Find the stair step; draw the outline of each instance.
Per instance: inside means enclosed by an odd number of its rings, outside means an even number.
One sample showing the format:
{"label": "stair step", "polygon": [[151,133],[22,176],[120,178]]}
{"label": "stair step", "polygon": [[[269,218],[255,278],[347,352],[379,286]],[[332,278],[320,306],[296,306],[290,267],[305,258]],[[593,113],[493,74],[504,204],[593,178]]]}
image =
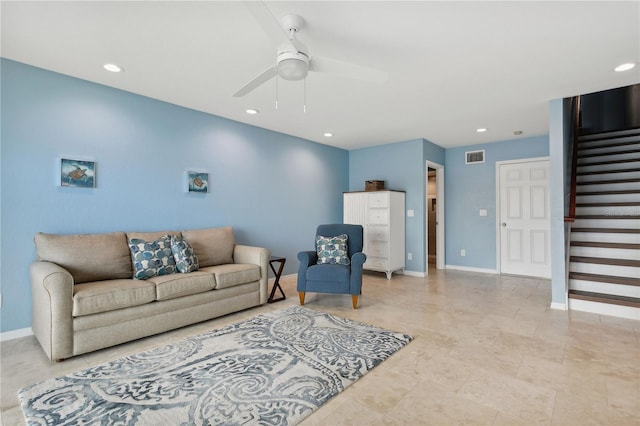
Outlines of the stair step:
{"label": "stair step", "polygon": [[595,302],[603,303],[640,308],[640,299],[631,297],[613,295],[575,290],[569,290],[569,298]]}
{"label": "stair step", "polygon": [[570,256],[570,262],[582,263],[597,264],[610,265],[621,266],[636,267],[640,267],[640,260],[624,259],[604,258],[596,257],[574,256]]}
{"label": "stair step", "polygon": [[633,234],[635,233],[640,234],[640,229],[630,228],[597,228],[577,227],[571,229],[571,232],[601,233],[628,233]]}
{"label": "stair step", "polygon": [[575,219],[631,219],[640,220],[640,215],[603,215],[589,214],[587,215],[576,215]]}
{"label": "stair step", "polygon": [[584,181],[578,182],[575,184],[580,185],[590,185],[609,184],[630,183],[636,182],[640,182],[640,178],[633,178],[631,179],[618,179],[612,180],[614,179],[595,181]]}
{"label": "stair step", "polygon": [[601,242],[624,243],[635,244],[640,243],[640,229],[634,233],[599,232],[571,232],[571,241],[594,241]]}
{"label": "stair step", "polygon": [[579,141],[588,141],[601,140],[612,139],[630,136],[631,135],[640,135],[640,127],[635,127],[629,129],[613,131],[590,133],[582,132],[579,136]]}
{"label": "stair step", "polygon": [[596,141],[606,141],[613,140],[613,143],[591,144],[587,144],[587,142],[596,142],[592,141],[583,142],[578,144],[578,152],[583,151],[595,149],[610,148],[626,146],[634,145],[640,143],[640,139],[634,138],[633,140],[619,141],[622,138],[614,138],[610,139],[601,139]]}
{"label": "stair step", "polygon": [[608,206],[613,207],[619,206],[617,207],[630,206],[640,206],[640,201],[636,202],[635,201],[631,201],[629,202],[602,202],[580,203],[576,203],[576,207],[604,207]]}
{"label": "stair step", "polygon": [[640,279],[633,278],[627,277],[621,277],[615,276],[594,274],[575,272],[570,272],[569,279],[573,279],[580,280],[614,284],[634,286],[640,286]]}
{"label": "stair step", "polygon": [[583,162],[578,164],[578,167],[594,166],[599,165],[604,165],[619,164],[636,162],[640,162],[640,159],[636,158],[627,158],[629,159],[612,160],[608,161],[590,162]]}
{"label": "stair step", "polygon": [[621,194],[640,194],[640,189],[632,189],[628,190],[624,190],[602,191],[596,191],[580,192],[576,192],[577,197],[578,196],[585,195],[600,195]]}
{"label": "stair step", "polygon": [[603,242],[581,241],[572,241],[570,246],[583,247],[596,247],[603,248],[626,249],[633,249],[640,250],[640,244],[628,243],[619,243]]}
{"label": "stair step", "polygon": [[613,155],[632,154],[640,153],[640,149],[628,149],[630,150],[625,150],[608,152],[585,154],[578,154],[578,158],[586,158],[597,157]]}
{"label": "stair step", "polygon": [[[640,251],[636,248],[612,247],[604,247],[589,245],[572,245],[569,250],[570,256],[581,257],[610,258],[632,260],[640,260]],[[583,240],[575,239],[580,243],[591,243],[591,242],[607,244],[607,243],[630,244],[636,244],[632,241],[613,241],[609,239],[603,239],[603,241],[583,239]],[[619,274],[616,272],[608,273],[601,270],[597,273],[594,269],[593,273],[600,274],[622,276],[634,276],[627,273]],[[582,268],[570,267],[570,270],[577,272],[591,272]],[[640,279],[640,268],[636,268],[638,276]],[[583,266],[588,264],[583,263],[579,264],[574,264],[574,266],[580,265]],[[609,266],[607,265],[600,265],[596,264],[595,266]]]}
{"label": "stair step", "polygon": [[622,173],[630,173],[639,171],[640,169],[634,168],[629,168],[627,169],[602,170],[586,172],[578,172],[577,171],[576,176],[581,176],[596,175],[601,174]]}

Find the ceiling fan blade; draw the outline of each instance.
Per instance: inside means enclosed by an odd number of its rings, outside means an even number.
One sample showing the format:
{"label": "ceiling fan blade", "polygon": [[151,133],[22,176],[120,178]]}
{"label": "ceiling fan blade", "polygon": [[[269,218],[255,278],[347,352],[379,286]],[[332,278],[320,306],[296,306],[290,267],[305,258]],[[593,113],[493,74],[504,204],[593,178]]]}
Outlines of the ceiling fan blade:
{"label": "ceiling fan blade", "polygon": [[321,72],[348,78],[376,83],[385,83],[388,79],[388,72],[379,70],[333,59],[332,58],[312,56],[309,68],[310,71]]}
{"label": "ceiling fan blade", "polygon": [[249,82],[243,87],[234,94],[233,97],[242,97],[277,75],[277,69],[275,66],[271,66],[266,70],[253,79]]}
{"label": "ceiling fan blade", "polygon": [[263,30],[272,41],[279,46],[284,43],[287,43],[291,46],[292,50],[299,51],[297,47],[289,38],[287,33],[280,23],[280,22],[271,12],[263,1],[243,1],[245,6],[253,16]]}

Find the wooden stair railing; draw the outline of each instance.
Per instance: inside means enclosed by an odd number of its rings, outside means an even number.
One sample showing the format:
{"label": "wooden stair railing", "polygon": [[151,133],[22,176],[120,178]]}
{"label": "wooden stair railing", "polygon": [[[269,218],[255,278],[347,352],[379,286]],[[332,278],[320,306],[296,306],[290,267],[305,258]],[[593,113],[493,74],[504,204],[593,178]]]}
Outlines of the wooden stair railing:
{"label": "wooden stair railing", "polygon": [[568,223],[572,223],[575,221],[576,201],[577,173],[578,153],[578,143],[580,124],[580,96],[577,96],[572,99],[571,107],[572,119],[572,146],[571,153],[572,151],[571,166],[571,181],[569,197],[569,208],[568,214],[564,217],[564,222]]}

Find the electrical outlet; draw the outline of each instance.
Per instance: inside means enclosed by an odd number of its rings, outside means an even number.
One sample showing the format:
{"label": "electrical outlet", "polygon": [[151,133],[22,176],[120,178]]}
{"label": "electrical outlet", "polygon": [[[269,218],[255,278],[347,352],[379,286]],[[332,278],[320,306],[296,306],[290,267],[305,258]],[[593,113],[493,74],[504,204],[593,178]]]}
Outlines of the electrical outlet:
{"label": "electrical outlet", "polygon": [[467,256],[466,255],[466,251],[465,249],[461,249],[460,254],[463,257]]}
{"label": "electrical outlet", "polygon": [[408,253],[407,255],[407,259],[410,260],[412,260],[412,253]]}

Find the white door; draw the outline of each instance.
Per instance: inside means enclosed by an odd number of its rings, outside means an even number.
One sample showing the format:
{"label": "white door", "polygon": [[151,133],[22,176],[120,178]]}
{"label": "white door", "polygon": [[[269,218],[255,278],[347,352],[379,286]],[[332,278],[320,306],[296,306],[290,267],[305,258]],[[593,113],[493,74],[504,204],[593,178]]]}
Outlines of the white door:
{"label": "white door", "polygon": [[538,161],[504,164],[499,165],[500,211],[499,217],[500,249],[500,273],[551,278],[550,239],[549,160]]}

